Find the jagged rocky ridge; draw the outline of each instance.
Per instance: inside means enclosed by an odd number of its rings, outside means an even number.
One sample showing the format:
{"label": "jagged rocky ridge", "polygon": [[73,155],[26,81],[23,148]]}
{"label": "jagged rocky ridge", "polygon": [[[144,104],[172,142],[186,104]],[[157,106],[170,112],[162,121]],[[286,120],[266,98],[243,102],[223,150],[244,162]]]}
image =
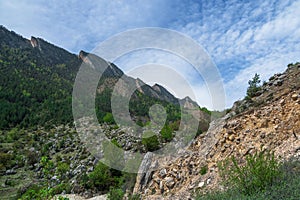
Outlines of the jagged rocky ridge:
{"label": "jagged rocky ridge", "polygon": [[[149,120],[147,116],[147,109],[143,109],[137,105],[156,103],[160,103],[165,105],[170,104],[179,112],[179,103],[192,109],[197,109],[200,107],[195,102],[188,98],[181,100],[176,98],[164,88],[157,84],[151,87],[139,79],[135,79],[125,75],[117,66],[112,63],[105,61],[98,56],[81,51],[78,56],[68,52],[47,42],[40,38],[33,37],[29,40],[1,26],[0,29],[0,35],[1,53],[0,58],[1,70],[0,85],[1,83],[0,97],[3,102],[2,105],[6,107],[0,115],[0,128],[10,128],[19,125],[23,126],[46,125],[72,123],[71,97],[74,83],[79,67],[88,62],[89,57],[97,63],[101,64],[105,63],[105,66],[98,66],[99,69],[107,67],[99,82],[97,93],[100,98],[95,100],[99,111],[99,118],[102,118],[107,112],[111,112],[110,105],[110,100],[105,96],[109,96],[115,85],[121,77],[124,84],[117,88],[120,94],[126,94],[128,85],[136,86],[137,90],[130,96],[132,108],[131,112],[133,120],[145,122]],[[202,115],[204,121],[209,121],[209,117]],[[148,104],[145,108],[150,107]]]}

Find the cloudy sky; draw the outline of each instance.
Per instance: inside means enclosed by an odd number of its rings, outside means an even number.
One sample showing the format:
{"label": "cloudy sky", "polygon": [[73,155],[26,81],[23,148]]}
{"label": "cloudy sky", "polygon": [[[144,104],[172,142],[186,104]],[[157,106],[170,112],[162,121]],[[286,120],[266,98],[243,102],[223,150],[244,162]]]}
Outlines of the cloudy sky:
{"label": "cloudy sky", "polygon": [[[192,38],[205,50],[219,71],[226,94],[226,107],[231,106],[234,101],[244,97],[248,80],[252,78],[255,73],[259,73],[262,79],[266,80],[275,73],[283,72],[287,64],[300,61],[300,0],[184,0],[102,0],[94,1],[90,0],[84,1],[36,0],[11,0],[9,1],[0,1],[0,24],[28,38],[33,35],[39,37],[75,53],[81,50],[91,51],[101,42],[114,35],[130,29],[148,27],[157,27],[175,30]],[[131,71],[136,65],[146,65],[153,62],[156,72],[163,65],[171,63],[160,61],[165,58],[173,61],[177,59],[162,53],[157,53],[149,51],[144,51],[136,54],[131,54],[116,61],[120,68],[134,76],[139,76],[137,72],[145,71],[140,77],[150,83],[149,75],[150,69]],[[185,79],[189,80],[197,101],[202,106],[214,108],[209,98],[209,94],[202,79],[192,73],[188,65],[182,61],[178,61],[176,69],[181,68],[178,73]],[[176,83],[176,74],[170,80],[167,75],[164,80],[170,83],[161,83],[178,96],[182,97],[190,94],[180,87],[180,80]],[[134,58],[135,62],[127,58]]]}

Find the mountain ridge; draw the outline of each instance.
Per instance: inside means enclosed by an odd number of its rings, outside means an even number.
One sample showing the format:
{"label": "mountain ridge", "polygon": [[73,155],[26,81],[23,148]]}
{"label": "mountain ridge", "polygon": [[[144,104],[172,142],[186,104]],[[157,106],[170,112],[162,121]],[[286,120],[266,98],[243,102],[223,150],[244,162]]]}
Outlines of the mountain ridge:
{"label": "mountain ridge", "polygon": [[[10,88],[7,84],[15,85],[21,95],[17,94],[12,94],[19,97],[15,99],[27,99],[18,102],[30,101],[36,105],[31,108],[28,103],[23,106],[21,116],[16,111],[21,109],[16,107],[18,105],[13,105],[11,100],[7,99],[7,95],[1,94],[6,105],[10,105],[15,112],[16,117],[6,119],[7,112],[4,112],[1,119],[5,119],[1,126],[12,127],[18,124],[30,124],[30,120],[35,124],[44,124],[48,121],[54,118],[57,122],[61,121],[62,123],[71,122],[71,116],[62,118],[61,116],[66,115],[60,112],[59,117],[55,114],[58,110],[54,112],[47,110],[55,105],[58,107],[65,107],[66,112],[71,113],[71,107],[69,106],[72,88],[77,73],[81,64],[89,59],[104,60],[98,56],[81,50],[78,55],[71,53],[40,38],[32,37],[28,40],[20,35],[1,26],[0,29],[0,39],[2,59],[2,70],[6,69],[10,65],[10,69],[5,73],[9,73],[12,78],[15,77],[21,81],[25,81],[25,84],[17,86],[16,82],[2,83],[3,89]],[[135,79],[124,74],[124,72],[114,64],[106,61],[107,65],[107,69],[103,74],[105,78],[99,80],[100,84],[98,90],[101,95],[103,91],[108,89],[112,91],[114,86],[121,77],[124,77],[125,83],[134,85],[137,89],[133,96],[133,102],[139,98],[137,92],[163,102],[174,104],[174,106],[179,106],[180,99],[177,98],[161,86],[156,90],[139,79]],[[37,110],[45,110],[41,117],[35,117],[30,114],[30,110],[34,112],[40,112]],[[105,112],[112,112],[105,108],[109,104],[105,103],[103,113],[99,116],[104,118]],[[39,80],[36,82],[32,82],[35,86],[28,82],[30,79]],[[35,89],[42,90],[42,94],[37,94]],[[45,101],[47,95],[51,101]],[[3,77],[2,80],[7,80],[2,72]],[[196,103],[191,104],[198,108]],[[144,111],[142,115],[148,115]],[[58,98],[59,100],[62,104],[57,101]],[[25,121],[22,120],[24,117]]]}

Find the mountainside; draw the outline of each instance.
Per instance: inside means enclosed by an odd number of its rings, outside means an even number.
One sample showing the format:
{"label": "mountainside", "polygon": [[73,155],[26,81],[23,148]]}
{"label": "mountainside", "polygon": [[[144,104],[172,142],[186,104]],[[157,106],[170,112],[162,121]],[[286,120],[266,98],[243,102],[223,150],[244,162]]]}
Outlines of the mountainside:
{"label": "mountainside", "polygon": [[[217,163],[234,155],[239,161],[243,160],[246,156],[262,150],[269,150],[274,151],[276,157],[285,160],[292,158],[300,160],[300,64],[290,65],[283,74],[276,74],[270,78],[269,82],[264,83],[259,92],[253,98],[236,102],[232,109],[226,116],[211,123],[208,132],[199,136],[188,149],[183,152],[181,157],[170,164],[166,165],[161,164],[161,169],[153,172],[149,179],[142,182],[138,182],[135,187],[135,191],[141,193],[147,199],[188,199],[197,191],[203,192],[222,188],[218,171]],[[207,168],[207,173],[201,174],[201,169]],[[153,162],[164,163],[159,161],[151,161]]]}
{"label": "mountainside", "polygon": [[[125,75],[116,65],[105,61],[98,56],[81,51],[78,56],[70,53],[63,49],[55,46],[39,38],[32,37],[28,40],[3,27],[0,27],[0,43],[1,47],[0,51],[0,104],[1,108],[0,121],[0,128],[5,129],[14,127],[18,125],[22,127],[29,127],[38,125],[47,126],[72,123],[72,112],[71,108],[73,86],[78,69],[83,63],[87,63],[89,58],[96,62],[101,60],[108,65],[99,82],[96,99],[96,108],[99,121],[103,123],[103,118],[107,113],[111,113],[110,102],[110,97],[115,86],[122,76],[123,87],[116,87],[119,94],[126,94],[129,85],[135,86],[137,89],[130,98],[130,110],[133,120],[145,123],[149,120],[148,111],[151,105],[158,103],[168,107],[168,121],[174,121],[179,120],[179,100],[161,86],[156,85],[152,87],[146,84],[142,80],[132,78]],[[198,109],[198,105],[194,103],[194,108]],[[107,66],[97,66],[100,69]]]}
{"label": "mountainside", "polygon": [[0,51],[0,68],[1,72],[0,76],[0,104],[1,108],[0,121],[0,128],[9,128],[17,125],[21,125],[26,127],[34,125],[45,125],[45,123],[50,121],[54,124],[71,122],[70,118],[71,110],[71,99],[70,95],[72,90],[72,83],[74,80],[80,63],[76,55],[71,54],[64,50],[54,46],[38,38],[25,39],[13,32],[8,31],[4,27],[0,27],[0,42],[1,46]]}

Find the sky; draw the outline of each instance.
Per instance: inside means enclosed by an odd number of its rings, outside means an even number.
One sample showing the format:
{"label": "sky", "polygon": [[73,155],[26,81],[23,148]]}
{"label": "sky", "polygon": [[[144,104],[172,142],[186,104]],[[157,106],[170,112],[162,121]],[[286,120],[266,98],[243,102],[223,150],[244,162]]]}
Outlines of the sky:
{"label": "sky", "polygon": [[[300,61],[300,0],[184,0],[102,0],[94,1],[90,0],[82,1],[68,0],[64,1],[56,0],[12,0],[8,1],[0,0],[0,24],[28,38],[32,36],[40,37],[52,43],[77,54],[80,50],[91,51],[100,43],[115,35],[131,29],[150,27],[158,27],[177,31],[193,39],[200,45],[217,68],[221,77],[226,96],[224,105],[229,108],[237,99],[242,99],[245,95],[249,80],[256,73],[260,74],[262,80],[266,80],[275,73],[282,73],[286,68],[287,64]],[[142,50],[138,52],[133,52],[115,61],[120,68],[131,75],[140,78],[150,84],[152,77],[149,68],[149,62],[158,75],[159,68],[167,64],[176,66],[173,70],[177,71],[177,75],[169,76],[167,70],[160,70],[166,73],[161,84],[178,97],[190,96],[198,102],[200,106],[205,106],[211,109],[220,109],[213,106],[210,97],[211,92],[205,84],[205,77],[199,77],[189,64],[163,52],[151,50]],[[181,87],[181,80],[187,80],[194,93],[192,96],[185,88]],[[136,69],[141,66],[145,66],[144,70]]]}

